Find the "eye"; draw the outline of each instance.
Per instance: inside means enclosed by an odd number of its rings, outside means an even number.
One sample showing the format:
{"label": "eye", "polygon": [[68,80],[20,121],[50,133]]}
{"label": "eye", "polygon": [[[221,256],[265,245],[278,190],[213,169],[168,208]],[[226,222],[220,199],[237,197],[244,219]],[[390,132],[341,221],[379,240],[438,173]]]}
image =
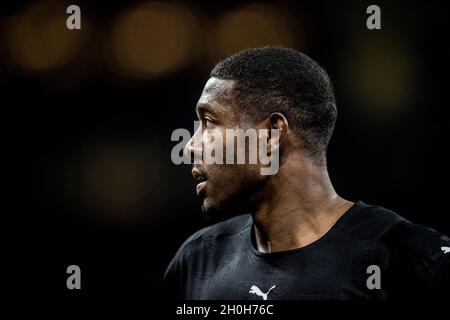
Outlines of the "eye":
{"label": "eye", "polygon": [[204,122],[206,126],[206,127],[210,127],[215,125],[217,123],[209,117],[204,117]]}

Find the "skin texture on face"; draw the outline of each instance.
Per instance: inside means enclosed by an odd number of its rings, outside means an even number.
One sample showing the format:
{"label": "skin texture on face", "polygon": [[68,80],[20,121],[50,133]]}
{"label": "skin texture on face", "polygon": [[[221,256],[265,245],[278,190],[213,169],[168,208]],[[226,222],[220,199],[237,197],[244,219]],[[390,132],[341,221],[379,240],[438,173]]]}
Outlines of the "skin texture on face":
{"label": "skin texture on face", "polygon": [[[197,192],[203,199],[203,210],[206,216],[216,220],[226,219],[239,214],[252,213],[256,239],[253,240],[257,249],[264,252],[268,248],[272,252],[289,250],[307,245],[323,236],[332,226],[353,204],[337,195],[330,181],[326,166],[310,157],[303,150],[301,138],[297,129],[289,127],[287,118],[277,111],[262,119],[257,119],[246,111],[245,107],[237,105],[233,100],[234,81],[211,78],[206,84],[196,109],[201,125],[187,145],[184,151],[189,155],[202,155],[211,142],[210,135],[213,130],[219,130],[226,138],[225,129],[279,129],[279,143],[268,138],[268,147],[277,146],[280,155],[278,172],[274,175],[261,175],[261,164],[194,164],[192,172],[194,177],[202,181],[197,188]],[[225,155],[226,146],[231,142],[224,138],[223,155]],[[193,143],[197,137],[202,143]]]}
{"label": "skin texture on face", "polygon": [[[201,125],[187,145],[185,150],[186,154],[201,156],[214,140],[211,138],[214,130],[220,131],[223,138],[223,164],[194,164],[193,173],[195,178],[207,179],[197,191],[203,199],[203,210],[207,216],[216,219],[223,219],[238,214],[245,213],[245,210],[250,210],[252,199],[256,191],[260,189],[267,177],[260,175],[260,164],[240,164],[225,164],[226,146],[235,142],[226,140],[226,129],[239,129],[257,128],[258,124],[251,123],[248,118],[243,116],[240,107],[235,104],[232,98],[232,91],[235,84],[233,80],[223,80],[211,77],[207,82],[196,107],[196,111]],[[198,139],[203,143],[197,145],[193,143],[194,139]],[[237,155],[236,144],[233,149]]]}

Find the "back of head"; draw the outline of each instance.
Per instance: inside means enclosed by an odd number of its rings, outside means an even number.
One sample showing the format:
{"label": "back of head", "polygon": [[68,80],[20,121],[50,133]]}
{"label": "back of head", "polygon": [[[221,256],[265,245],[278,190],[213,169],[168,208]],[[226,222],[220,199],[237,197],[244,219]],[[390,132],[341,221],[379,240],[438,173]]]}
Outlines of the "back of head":
{"label": "back of head", "polygon": [[333,86],[326,72],[319,64],[303,53],[293,49],[268,47],[246,50],[231,56],[217,64],[211,72],[211,77],[236,81],[236,85],[233,91],[233,98],[242,109],[243,114],[254,120],[262,120],[274,112],[279,112],[284,114],[290,125],[298,133],[304,149],[308,154],[320,160],[324,158],[327,146],[333,130],[337,115]]}

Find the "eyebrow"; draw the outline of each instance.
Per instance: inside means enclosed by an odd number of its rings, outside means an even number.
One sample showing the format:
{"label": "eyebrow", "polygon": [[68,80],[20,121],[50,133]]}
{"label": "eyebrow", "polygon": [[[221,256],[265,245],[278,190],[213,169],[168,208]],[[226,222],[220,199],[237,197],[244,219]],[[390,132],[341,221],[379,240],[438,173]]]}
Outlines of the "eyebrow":
{"label": "eyebrow", "polygon": [[211,109],[210,105],[206,103],[198,103],[196,107],[196,113],[199,115],[204,113],[207,112],[211,113],[213,115],[217,115],[217,112]]}

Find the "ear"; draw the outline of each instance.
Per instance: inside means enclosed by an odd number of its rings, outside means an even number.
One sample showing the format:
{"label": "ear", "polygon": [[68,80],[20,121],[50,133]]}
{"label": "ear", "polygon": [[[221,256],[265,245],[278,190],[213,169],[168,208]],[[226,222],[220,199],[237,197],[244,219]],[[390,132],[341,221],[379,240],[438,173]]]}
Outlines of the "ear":
{"label": "ear", "polygon": [[[278,148],[285,143],[287,139],[288,125],[288,121],[282,113],[276,112],[270,115],[266,120],[266,127],[268,130],[268,137],[267,144],[268,149],[267,151],[269,155],[274,148]],[[272,136],[272,130],[278,130],[278,139]]]}

